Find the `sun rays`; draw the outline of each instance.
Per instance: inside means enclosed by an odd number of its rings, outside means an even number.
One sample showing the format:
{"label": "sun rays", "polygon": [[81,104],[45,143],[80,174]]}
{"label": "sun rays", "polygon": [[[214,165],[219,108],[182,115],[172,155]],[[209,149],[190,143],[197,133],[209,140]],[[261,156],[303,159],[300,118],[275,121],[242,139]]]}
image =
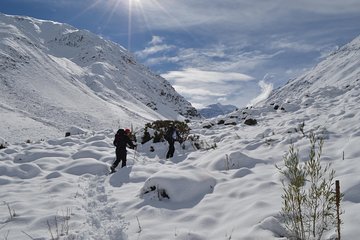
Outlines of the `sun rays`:
{"label": "sun rays", "polygon": [[100,31],[111,26],[117,31],[117,35],[127,35],[127,48],[130,52],[132,47],[133,35],[140,32],[148,32],[150,36],[155,35],[154,30],[173,29],[180,29],[190,35],[191,35],[177,15],[175,9],[176,11],[178,5],[171,1],[164,2],[157,0],[91,0],[86,2],[87,5],[73,18],[75,19],[80,18],[84,15],[92,14],[93,11],[100,11],[101,15],[98,15],[95,23]]}

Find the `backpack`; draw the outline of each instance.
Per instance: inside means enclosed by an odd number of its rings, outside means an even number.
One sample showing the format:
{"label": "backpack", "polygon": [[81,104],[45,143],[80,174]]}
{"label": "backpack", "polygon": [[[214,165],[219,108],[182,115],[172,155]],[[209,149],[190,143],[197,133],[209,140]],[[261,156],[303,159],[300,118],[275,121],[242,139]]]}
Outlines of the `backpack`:
{"label": "backpack", "polygon": [[114,142],[113,140],[113,145],[117,147],[119,143],[120,138],[123,134],[124,135],[125,132],[124,129],[119,129],[115,135]]}

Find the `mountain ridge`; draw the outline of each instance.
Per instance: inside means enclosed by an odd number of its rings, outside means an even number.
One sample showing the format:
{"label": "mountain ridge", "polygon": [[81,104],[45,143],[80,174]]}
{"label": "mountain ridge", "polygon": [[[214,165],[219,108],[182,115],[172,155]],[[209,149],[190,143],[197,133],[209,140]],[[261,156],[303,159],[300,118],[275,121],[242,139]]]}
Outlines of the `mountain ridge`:
{"label": "mountain ridge", "polygon": [[351,87],[347,85],[355,85],[360,79],[360,36],[358,36],[349,43],[341,47],[337,50],[328,55],[325,59],[318,64],[312,69],[301,76],[289,81],[283,86],[273,91],[267,99],[260,104],[267,104],[271,102],[279,101],[286,102],[286,99],[295,99],[306,95],[310,96],[312,93],[321,89],[329,88],[329,89]]}
{"label": "mountain ridge", "polygon": [[[0,13],[0,63],[1,68],[0,79],[1,83],[0,92],[2,97],[0,107],[3,115],[7,114],[18,115],[24,122],[23,126],[18,126],[14,123],[7,124],[4,120],[5,128],[17,128],[26,129],[25,121],[38,121],[47,131],[51,130],[51,135],[66,131],[68,127],[74,125],[85,128],[95,129],[134,125],[139,126],[146,122],[159,119],[181,119],[199,116],[197,112],[185,98],[178,94],[168,81],[152,72],[146,67],[136,62],[133,56],[121,46],[113,42],[104,39],[86,30],[79,30],[69,25],[26,17],[5,15]],[[11,134],[1,133],[6,139],[11,138]],[[23,135],[31,135],[31,130],[26,130]]]}
{"label": "mountain ridge", "polygon": [[204,108],[198,110],[200,114],[201,115],[206,118],[210,118],[219,116],[220,115],[225,115],[234,111],[238,108],[237,107],[233,105],[227,104],[229,105],[224,105],[220,103],[215,103],[217,104],[211,104],[207,106]]}

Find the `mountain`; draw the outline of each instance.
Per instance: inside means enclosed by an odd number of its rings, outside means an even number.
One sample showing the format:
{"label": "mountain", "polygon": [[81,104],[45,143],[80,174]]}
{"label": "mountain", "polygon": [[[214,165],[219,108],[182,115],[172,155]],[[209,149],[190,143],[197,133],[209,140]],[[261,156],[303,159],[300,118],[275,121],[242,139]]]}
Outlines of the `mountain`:
{"label": "mountain", "polygon": [[219,103],[215,103],[217,104],[212,104],[207,106],[204,108],[198,110],[198,111],[200,114],[202,116],[206,118],[212,118],[220,115],[224,115],[232,112],[236,110],[237,108],[236,106],[232,105],[223,105]]}
{"label": "mountain", "polygon": [[[264,110],[265,112],[289,115],[293,115],[294,128],[298,124],[311,121],[327,126],[330,122],[339,123],[347,117],[338,119],[342,115],[346,113],[348,108],[352,107],[355,112],[360,111],[357,103],[360,99],[359,94],[360,84],[360,36],[349,43],[343,46],[331,54],[316,66],[314,68],[295,79],[290,80],[287,84],[273,91],[268,98],[254,106],[236,111],[225,116],[220,117],[203,124],[209,126],[214,125],[218,122],[236,124],[243,123],[246,119],[258,117],[265,120],[267,116],[259,116],[259,112],[265,115]],[[335,113],[336,105],[343,107],[340,113]],[[308,114],[313,111],[314,115]],[[352,128],[355,126],[348,126]]]}
{"label": "mountain", "polygon": [[307,104],[306,102],[312,101],[317,94],[323,95],[328,94],[333,97],[344,94],[350,91],[355,91],[359,85],[360,79],[360,36],[349,43],[345,45],[329,55],[329,56],[310,71],[295,79],[290,81],[285,85],[274,91],[265,102],[265,104],[271,103],[276,104],[288,104],[295,100],[303,99],[303,104]]}
{"label": "mountain", "polygon": [[[0,150],[0,199],[0,235],[5,239],[45,239],[130,240],[134,239],[183,240],[187,239],[208,240],[231,239],[267,239],[276,240],[293,239],[284,226],[284,218],[280,213],[283,203],[283,184],[288,182],[278,169],[286,170],[283,160],[292,144],[299,157],[300,165],[307,161],[311,150],[308,137],[311,132],[324,139],[320,161],[324,168],[328,163],[335,172],[334,180],[340,180],[340,189],[344,196],[340,203],[341,211],[341,239],[358,239],[359,229],[360,179],[360,122],[359,37],[334,53],[311,70],[274,91],[270,98],[257,105],[212,119],[190,121],[190,137],[181,144],[176,142],[174,158],[164,160],[168,144],[148,142],[128,151],[128,165],[110,176],[106,176],[115,154],[113,144],[114,130],[88,131],[83,134],[28,143],[14,143]],[[336,228],[324,232],[322,239],[337,239]],[[244,124],[249,118],[254,125]],[[44,108],[39,108],[39,114],[43,114]],[[141,138],[141,132],[136,132],[137,138]],[[319,151],[318,145],[314,150]],[[8,121],[13,120],[10,115]]]}
{"label": "mountain", "polygon": [[[157,119],[184,119],[198,116],[196,109],[180,95],[173,88],[167,81],[136,61],[131,54],[118,44],[104,39],[85,30],[80,30],[66,24],[40,20],[28,17],[12,16],[0,14],[0,108],[2,127],[0,131],[0,136],[10,141],[14,140],[14,132],[21,132],[22,139],[15,139],[20,141],[31,138],[39,139],[63,134],[69,127],[74,126],[96,130],[107,128],[113,128],[135,126],[141,126],[146,122]],[[29,126],[34,126],[36,130],[30,129]]]}

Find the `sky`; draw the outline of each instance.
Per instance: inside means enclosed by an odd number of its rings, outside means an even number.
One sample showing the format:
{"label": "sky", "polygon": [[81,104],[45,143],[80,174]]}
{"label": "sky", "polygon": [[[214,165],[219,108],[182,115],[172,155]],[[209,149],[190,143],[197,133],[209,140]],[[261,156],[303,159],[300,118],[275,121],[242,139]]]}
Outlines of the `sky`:
{"label": "sky", "polygon": [[0,12],[13,15],[23,15],[70,24],[78,29],[86,29],[105,38],[118,43],[133,53],[137,60],[168,80],[174,88],[198,109],[214,103],[230,104],[241,107],[261,101],[274,89],[284,85],[287,81],[300,75],[313,67],[330,53],[360,35],[360,0],[299,0],[295,1],[281,0],[148,0],[1,0]]}

